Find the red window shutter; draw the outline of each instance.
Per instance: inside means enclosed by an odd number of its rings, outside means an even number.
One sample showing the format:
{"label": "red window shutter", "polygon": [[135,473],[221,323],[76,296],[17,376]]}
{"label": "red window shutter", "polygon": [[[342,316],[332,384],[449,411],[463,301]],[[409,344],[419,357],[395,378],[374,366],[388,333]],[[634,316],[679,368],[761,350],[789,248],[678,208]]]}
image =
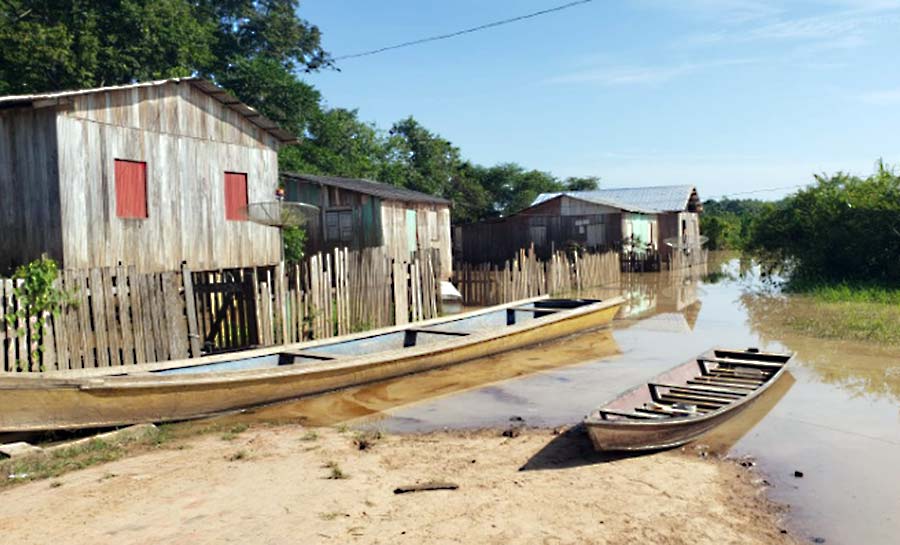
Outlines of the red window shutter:
{"label": "red window shutter", "polygon": [[247,213],[248,199],[247,174],[241,173],[225,172],[225,211],[227,220],[240,221],[247,221],[248,217]]}
{"label": "red window shutter", "polygon": [[146,173],[146,162],[141,162],[115,159],[115,181],[116,213],[118,217],[130,219],[144,219],[148,217],[147,202]]}

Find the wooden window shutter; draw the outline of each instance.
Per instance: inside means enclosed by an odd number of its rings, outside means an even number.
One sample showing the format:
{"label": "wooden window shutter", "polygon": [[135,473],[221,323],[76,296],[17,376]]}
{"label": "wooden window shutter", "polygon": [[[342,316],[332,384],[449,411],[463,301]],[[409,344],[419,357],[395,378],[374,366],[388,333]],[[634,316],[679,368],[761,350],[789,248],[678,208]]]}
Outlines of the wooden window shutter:
{"label": "wooden window shutter", "polygon": [[247,174],[243,173],[225,172],[225,212],[227,220],[236,221],[248,221],[248,197]]}
{"label": "wooden window shutter", "polygon": [[114,171],[115,185],[116,215],[121,218],[130,219],[144,219],[148,217],[146,177],[146,163],[142,162],[116,159]]}

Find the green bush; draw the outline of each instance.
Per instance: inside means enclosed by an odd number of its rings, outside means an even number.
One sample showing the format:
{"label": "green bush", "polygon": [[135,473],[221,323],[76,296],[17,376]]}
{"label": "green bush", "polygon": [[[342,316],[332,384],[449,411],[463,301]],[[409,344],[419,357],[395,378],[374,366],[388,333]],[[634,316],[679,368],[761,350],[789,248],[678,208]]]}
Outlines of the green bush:
{"label": "green bush", "polygon": [[761,253],[791,263],[793,270],[791,281],[796,285],[832,284],[846,282],[856,284],[900,287],[900,178],[880,161],[876,173],[864,179],[842,173],[831,176],[815,176],[816,184],[800,191],[778,203],[767,205],[753,222],[748,247]]}

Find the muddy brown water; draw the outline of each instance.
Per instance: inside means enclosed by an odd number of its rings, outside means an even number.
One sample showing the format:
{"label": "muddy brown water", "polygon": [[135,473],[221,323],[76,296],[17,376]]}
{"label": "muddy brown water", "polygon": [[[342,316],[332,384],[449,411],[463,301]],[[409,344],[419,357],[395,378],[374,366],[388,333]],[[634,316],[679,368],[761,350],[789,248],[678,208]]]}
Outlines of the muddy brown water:
{"label": "muddy brown water", "polygon": [[622,292],[628,300],[611,331],[598,331],[453,367],[267,408],[237,417],[244,420],[301,421],[311,425],[349,424],[353,426],[399,432],[506,426],[519,417],[531,426],[559,426],[575,424],[592,409],[627,389],[714,346],[796,351],[797,356],[789,374],[741,416],[700,441],[713,450],[736,457],[752,456],[770,483],[770,497],[790,506],[788,528],[803,541],[823,537],[828,544],[900,544],[900,348],[881,347],[859,342],[815,339],[782,331],[766,322],[767,305],[775,301],[768,296],[746,296],[761,291],[759,271],[737,259],[724,259],[710,264],[710,270],[721,273],[710,278],[703,269],[681,274],[662,273],[626,276],[619,287],[595,290],[590,294],[600,297]]}

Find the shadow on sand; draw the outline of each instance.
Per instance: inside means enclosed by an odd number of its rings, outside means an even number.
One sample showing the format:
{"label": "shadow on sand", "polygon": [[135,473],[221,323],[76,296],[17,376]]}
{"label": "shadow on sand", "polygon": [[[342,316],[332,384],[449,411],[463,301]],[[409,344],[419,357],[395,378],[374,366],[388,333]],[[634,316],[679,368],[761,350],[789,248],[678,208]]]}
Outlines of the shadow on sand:
{"label": "shadow on sand", "polygon": [[627,453],[597,452],[594,448],[582,423],[566,430],[558,435],[526,462],[518,471],[563,469],[587,465],[606,463],[629,458],[651,454],[658,451]]}

